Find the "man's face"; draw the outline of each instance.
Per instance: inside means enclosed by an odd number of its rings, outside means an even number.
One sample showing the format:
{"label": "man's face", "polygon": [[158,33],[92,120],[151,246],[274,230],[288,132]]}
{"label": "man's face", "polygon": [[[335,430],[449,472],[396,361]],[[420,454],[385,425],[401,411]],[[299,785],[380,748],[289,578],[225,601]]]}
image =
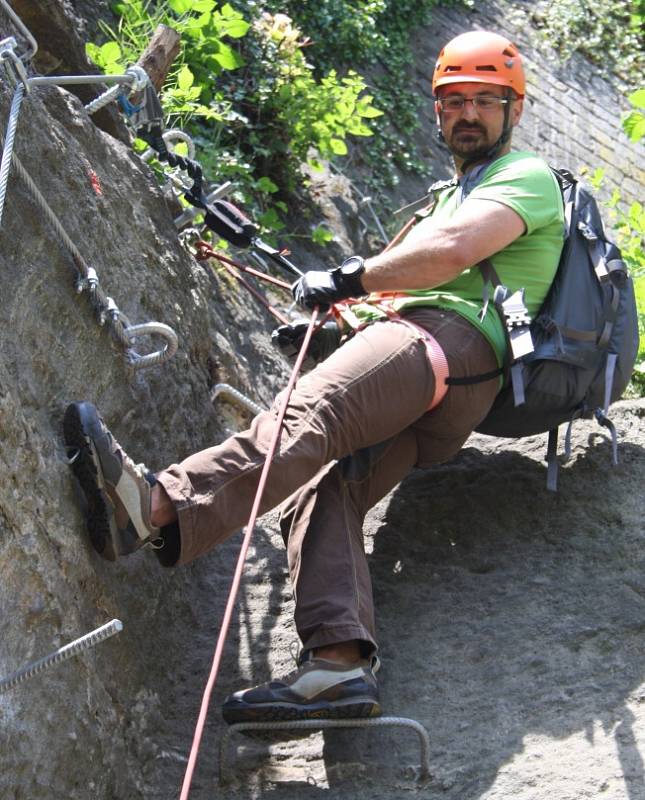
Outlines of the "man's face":
{"label": "man's face", "polygon": [[[439,120],[445,141],[457,161],[464,161],[490,149],[501,136],[504,126],[505,104],[494,101],[490,108],[485,98],[494,98],[505,99],[508,90],[499,85],[471,82],[465,82],[439,87],[439,101],[434,106]],[[509,122],[513,127],[519,120],[522,109],[522,99],[517,99],[512,91],[511,96]],[[467,99],[461,109],[450,110],[451,101],[458,98]],[[482,104],[478,106],[471,102],[473,98],[484,98]]]}

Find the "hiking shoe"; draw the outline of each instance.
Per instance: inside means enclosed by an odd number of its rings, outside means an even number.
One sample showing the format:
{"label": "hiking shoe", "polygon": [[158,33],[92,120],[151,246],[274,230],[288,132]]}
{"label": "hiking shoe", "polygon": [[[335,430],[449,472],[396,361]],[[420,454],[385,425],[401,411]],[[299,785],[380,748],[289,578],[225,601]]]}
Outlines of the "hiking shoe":
{"label": "hiking shoe", "polygon": [[101,556],[112,561],[121,555],[127,555],[147,544],[159,546],[159,530],[150,523],[151,489],[156,480],[143,464],[135,465],[111,434],[93,405],[86,402],[70,404],[65,412],[63,426],[65,443],[71,454],[70,464],[87,500],[87,525],[92,545]]}
{"label": "hiking shoe", "polygon": [[223,716],[227,723],[312,719],[334,719],[376,717],[381,714],[377,682],[374,673],[377,662],[375,658],[358,662],[349,666],[311,656],[308,652],[301,658],[299,667],[284,679],[272,681],[253,688],[236,692],[227,698],[222,707]]}

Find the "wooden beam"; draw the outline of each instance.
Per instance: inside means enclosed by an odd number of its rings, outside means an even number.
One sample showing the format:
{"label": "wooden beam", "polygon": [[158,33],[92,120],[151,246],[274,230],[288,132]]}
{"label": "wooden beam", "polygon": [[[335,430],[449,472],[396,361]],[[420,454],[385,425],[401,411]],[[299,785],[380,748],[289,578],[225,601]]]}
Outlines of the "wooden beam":
{"label": "wooden beam", "polygon": [[[137,64],[145,70],[157,92],[160,91],[169,70],[180,49],[180,35],[173,29],[164,25],[159,25],[155,31],[147,47],[139,59]],[[135,104],[139,98],[135,96],[134,100]]]}

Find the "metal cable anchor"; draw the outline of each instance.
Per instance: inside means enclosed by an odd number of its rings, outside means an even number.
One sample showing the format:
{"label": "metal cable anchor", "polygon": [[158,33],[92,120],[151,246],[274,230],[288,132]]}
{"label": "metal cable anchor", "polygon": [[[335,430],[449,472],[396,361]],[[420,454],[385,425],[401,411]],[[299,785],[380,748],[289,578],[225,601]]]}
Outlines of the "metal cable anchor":
{"label": "metal cable anchor", "polygon": [[98,287],[99,281],[98,275],[95,269],[90,267],[85,276],[79,275],[76,284],[77,293],[81,294],[83,291],[87,290],[91,292],[95,291]]}
{"label": "metal cable anchor", "polygon": [[133,369],[138,370],[151,366],[163,363],[171,358],[176,352],[178,348],[178,337],[174,330],[166,324],[158,322],[149,322],[135,325],[128,325],[125,329],[124,333],[131,341],[142,336],[153,335],[159,335],[165,339],[166,343],[162,349],[142,356],[132,349],[129,354]]}
{"label": "metal cable anchor", "polygon": [[1,6],[14,24],[27,41],[29,48],[26,52],[22,54],[20,58],[25,61],[29,61],[34,56],[38,49],[38,45],[34,37],[7,1],[8,0],[0,0],[0,8]]}
{"label": "metal cable anchor", "polygon": [[29,92],[29,86],[27,72],[23,63],[16,53],[17,43],[14,37],[8,37],[0,41],[0,61],[4,62],[4,66],[11,74],[14,83],[21,82],[24,86],[26,92]]}

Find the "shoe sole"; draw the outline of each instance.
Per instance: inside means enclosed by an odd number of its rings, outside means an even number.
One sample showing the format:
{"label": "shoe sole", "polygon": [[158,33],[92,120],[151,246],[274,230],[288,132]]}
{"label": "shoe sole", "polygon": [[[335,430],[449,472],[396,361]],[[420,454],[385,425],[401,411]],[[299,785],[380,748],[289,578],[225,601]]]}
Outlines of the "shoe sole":
{"label": "shoe sole", "polygon": [[299,705],[274,703],[265,705],[237,703],[229,707],[223,706],[222,711],[224,720],[229,724],[257,722],[312,720],[361,719],[381,716],[381,709],[380,704],[372,699],[354,699],[343,704],[322,702],[308,705]]}
{"label": "shoe sole", "polygon": [[94,416],[87,413],[83,414],[82,404],[69,405],[65,413],[63,424],[64,439],[67,447],[77,451],[77,455],[71,466],[73,472],[81,487],[86,499],[87,507],[86,523],[91,544],[98,554],[107,560],[115,561],[119,553],[118,544],[120,536],[114,519],[114,506],[107,494],[101,465],[89,434],[98,437],[103,435],[100,426]]}

